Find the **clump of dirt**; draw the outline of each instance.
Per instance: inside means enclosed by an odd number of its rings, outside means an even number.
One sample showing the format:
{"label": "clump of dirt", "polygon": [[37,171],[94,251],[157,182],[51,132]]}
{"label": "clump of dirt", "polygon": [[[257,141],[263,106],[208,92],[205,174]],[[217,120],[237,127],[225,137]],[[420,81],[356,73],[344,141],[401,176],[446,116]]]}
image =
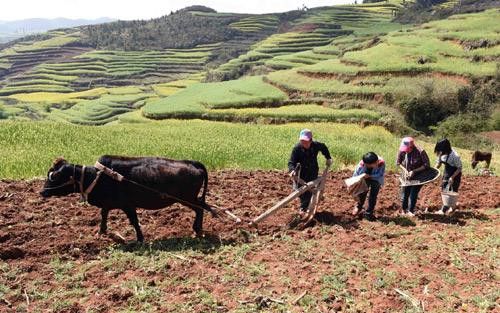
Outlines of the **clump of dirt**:
{"label": "clump of dirt", "polygon": [[4,260],[13,259],[19,259],[24,257],[25,253],[21,248],[13,246],[9,247],[5,247],[0,248],[0,259]]}

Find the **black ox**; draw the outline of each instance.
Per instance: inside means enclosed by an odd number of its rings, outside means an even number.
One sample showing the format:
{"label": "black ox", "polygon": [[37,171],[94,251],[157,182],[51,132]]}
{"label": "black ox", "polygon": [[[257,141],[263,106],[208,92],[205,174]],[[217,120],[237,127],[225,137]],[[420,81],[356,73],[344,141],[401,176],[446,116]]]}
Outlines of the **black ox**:
{"label": "black ox", "polygon": [[[44,197],[63,196],[75,193],[81,193],[90,204],[100,208],[102,219],[100,225],[99,233],[104,235],[107,231],[107,221],[109,210],[116,209],[121,209],[127,216],[136,233],[138,241],[142,242],[144,238],[138,220],[136,209],[141,208],[149,210],[155,210],[167,207],[175,203],[180,203],[193,209],[196,214],[193,229],[197,235],[202,235],[203,214],[205,209],[216,216],[216,211],[204,201],[207,192],[208,176],[205,166],[201,162],[185,160],[180,161],[156,157],[138,157],[102,156],[97,162],[125,177],[120,181],[111,175],[101,174],[102,168],[93,166],[85,166],[70,164],[62,158],[56,159],[48,172],[46,182],[40,194]],[[198,196],[203,186],[203,192],[200,198]]]}

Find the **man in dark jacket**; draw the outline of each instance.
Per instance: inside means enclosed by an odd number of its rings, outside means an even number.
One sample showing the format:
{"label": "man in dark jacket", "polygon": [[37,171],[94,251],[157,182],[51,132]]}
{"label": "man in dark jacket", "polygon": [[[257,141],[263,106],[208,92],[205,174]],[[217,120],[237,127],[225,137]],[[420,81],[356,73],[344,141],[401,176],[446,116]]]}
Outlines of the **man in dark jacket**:
{"label": "man in dark jacket", "polygon": [[[296,175],[295,170],[296,166],[300,163],[300,178],[307,182],[315,180],[318,176],[319,168],[317,158],[319,152],[321,152],[327,161],[327,165],[331,165],[333,162],[329,151],[325,144],[312,140],[313,136],[311,130],[305,129],[300,132],[299,141],[293,149],[288,164],[290,176]],[[307,211],[312,196],[312,192],[306,192],[300,196],[301,206],[301,211]]]}

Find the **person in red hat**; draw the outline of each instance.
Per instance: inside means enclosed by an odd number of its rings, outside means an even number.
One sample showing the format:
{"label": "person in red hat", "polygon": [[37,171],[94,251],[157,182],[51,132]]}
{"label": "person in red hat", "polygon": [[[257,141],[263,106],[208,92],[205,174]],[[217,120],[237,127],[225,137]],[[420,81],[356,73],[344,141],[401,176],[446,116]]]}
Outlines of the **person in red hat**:
{"label": "person in red hat", "polygon": [[[296,175],[295,171],[297,164],[300,164],[300,178],[307,182],[315,180],[318,176],[319,168],[317,158],[320,151],[325,158],[328,166],[333,163],[329,150],[325,144],[317,141],[313,141],[313,133],[308,129],[304,129],[300,132],[299,139],[299,143],[296,144],[293,149],[288,163],[288,167],[290,176]],[[300,196],[301,207],[301,211],[305,212],[308,208],[312,195],[313,194],[309,191]]]}
{"label": "person in red hat", "polygon": [[[427,153],[419,147],[415,145],[415,140],[411,137],[406,137],[402,139],[397,158],[397,166],[401,168],[406,179],[410,180],[417,173],[429,168],[430,166],[430,162]],[[418,185],[416,186],[406,186],[402,188],[402,204],[403,214],[412,217],[415,215],[415,209],[419,193],[423,185]]]}

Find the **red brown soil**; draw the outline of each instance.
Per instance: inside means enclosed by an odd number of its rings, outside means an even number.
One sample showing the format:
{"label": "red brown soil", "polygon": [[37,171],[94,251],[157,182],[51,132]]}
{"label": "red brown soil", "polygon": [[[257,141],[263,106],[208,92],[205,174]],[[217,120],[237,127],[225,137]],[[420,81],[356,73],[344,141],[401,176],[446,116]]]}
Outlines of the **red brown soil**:
{"label": "red brown soil", "polygon": [[496,144],[500,144],[500,131],[491,131],[489,132],[484,132],[480,134],[484,136],[486,137]]}
{"label": "red brown soil", "polygon": [[[353,81],[354,83],[365,80],[368,78],[376,76],[399,77],[430,77],[438,79],[448,79],[462,85],[470,85],[470,79],[463,76],[440,72],[422,72],[400,71],[392,71],[386,72],[382,71],[376,72],[378,71],[359,71],[354,75],[335,73],[325,73],[301,71],[298,71],[299,74],[316,79],[335,79],[345,81]],[[342,60],[342,63],[353,66],[363,66],[363,64],[350,61]]]}
{"label": "red brown soil", "polygon": [[[373,223],[352,217],[350,213],[354,204],[343,188],[342,180],[350,175],[346,171],[333,173],[326,187],[325,197],[316,216],[317,222],[304,230],[287,230],[284,223],[293,216],[295,203],[259,225],[258,234],[245,223],[239,226],[223,219],[215,219],[207,214],[204,223],[208,238],[236,246],[255,241],[263,241],[261,248],[249,251],[245,257],[246,261],[265,265],[268,273],[255,282],[220,282],[225,270],[201,258],[187,265],[176,261],[169,270],[169,278],[176,275],[183,278],[196,277],[200,281],[191,289],[181,285],[163,289],[162,300],[173,303],[186,302],[195,290],[207,289],[229,312],[239,305],[233,291],[241,287],[241,298],[245,292],[299,295],[304,289],[321,300],[321,278],[335,271],[332,256],[346,258],[359,257],[369,266],[381,266],[396,273],[399,279],[410,279],[413,273],[407,266],[388,259],[381,260],[370,258],[370,252],[378,249],[396,247],[425,250],[436,240],[434,236],[442,232],[451,233],[449,241],[460,244],[464,240],[459,228],[475,221],[483,221],[498,226],[497,215],[484,215],[486,211],[500,207],[500,180],[495,177],[465,177],[460,191],[459,211],[448,217],[429,214],[440,206],[440,194],[437,182],[424,187],[419,198],[419,213],[414,221],[399,218],[399,196],[396,176],[391,174],[387,176],[385,185],[380,194],[376,212],[379,220]],[[43,280],[48,291],[60,288],[48,264],[55,257],[83,264],[100,259],[115,243],[108,237],[95,238],[101,216],[97,208],[80,203],[77,195],[44,200],[38,195],[43,181],[0,181],[0,256],[4,263],[19,270],[21,274],[15,281],[0,281],[14,289],[35,279]],[[229,209],[247,222],[290,193],[289,178],[281,171],[221,171],[210,174],[208,202]],[[87,307],[99,307],[101,312],[113,312],[125,305],[130,292],[111,287],[121,280],[132,277],[144,277],[153,283],[162,279],[160,272],[151,274],[135,270],[118,275],[109,273],[104,267],[95,266],[87,273],[83,286],[91,294],[84,299],[75,300],[72,312],[84,312]],[[190,237],[194,214],[188,209],[176,205],[159,211],[138,211],[146,241],[152,243],[173,238]],[[404,301],[392,290],[361,290],[360,284],[374,277],[365,277],[353,266],[345,289],[357,299],[363,299],[370,302],[371,312],[398,311],[404,309]],[[417,268],[424,275],[414,292],[421,292],[424,285],[435,291],[445,287],[442,281],[429,281],[443,268],[449,267],[448,255],[437,253],[430,265]],[[110,232],[119,232],[128,240],[133,241],[136,235],[121,211],[111,211],[108,225]],[[472,272],[466,273],[455,271],[457,294],[473,279],[487,279],[491,273]],[[25,297],[8,295],[2,300],[0,291],[0,312],[9,312],[25,302]],[[295,257],[300,242],[307,242],[318,246],[308,262],[300,261]],[[347,307],[341,298],[332,295],[319,306],[319,311]],[[425,296],[426,311],[439,310],[444,301],[436,294]],[[416,232],[430,242],[413,242],[411,234]],[[46,302],[31,304],[43,310],[49,310]],[[284,275],[293,283],[288,287],[279,280]],[[477,265],[482,262],[478,256],[467,261]],[[280,241],[281,236],[291,236],[292,242]],[[476,234],[480,239],[483,233],[479,226]],[[204,281],[208,276],[212,281]]]}

